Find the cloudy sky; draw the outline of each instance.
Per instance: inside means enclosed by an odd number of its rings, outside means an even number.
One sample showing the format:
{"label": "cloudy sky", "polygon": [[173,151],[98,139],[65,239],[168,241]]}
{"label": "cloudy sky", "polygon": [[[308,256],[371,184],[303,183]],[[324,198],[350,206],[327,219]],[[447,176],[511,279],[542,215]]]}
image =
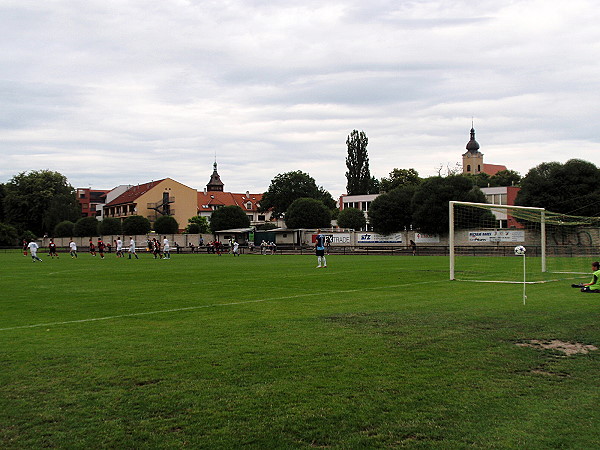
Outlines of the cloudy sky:
{"label": "cloudy sky", "polygon": [[120,184],[134,184],[169,177],[200,190],[207,184],[216,155],[225,190],[263,192],[276,174],[296,170],[307,172],[336,197],[345,191],[346,138],[354,128],[367,133],[371,173],[379,179],[395,168],[415,168],[421,176],[437,175],[439,168],[455,167],[465,150],[472,118],[486,163],[502,164],[523,174],[541,162],[582,158],[600,166],[600,12],[593,0],[478,0],[362,0],[300,1],[276,0],[84,0],[1,0],[0,143],[0,183],[23,171],[47,169],[63,172],[74,187],[111,188]]}

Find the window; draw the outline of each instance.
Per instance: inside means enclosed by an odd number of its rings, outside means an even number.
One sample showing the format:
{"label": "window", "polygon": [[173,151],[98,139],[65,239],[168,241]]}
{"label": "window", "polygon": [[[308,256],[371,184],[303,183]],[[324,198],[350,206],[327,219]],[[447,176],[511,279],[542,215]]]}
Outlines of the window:
{"label": "window", "polygon": [[471,166],[469,165],[467,165],[467,172],[471,172]]}
{"label": "window", "polygon": [[247,202],[246,207],[249,211],[250,210],[252,209],[252,204],[251,202]]}
{"label": "window", "polygon": [[258,221],[265,221],[265,215],[259,215],[258,217]]}

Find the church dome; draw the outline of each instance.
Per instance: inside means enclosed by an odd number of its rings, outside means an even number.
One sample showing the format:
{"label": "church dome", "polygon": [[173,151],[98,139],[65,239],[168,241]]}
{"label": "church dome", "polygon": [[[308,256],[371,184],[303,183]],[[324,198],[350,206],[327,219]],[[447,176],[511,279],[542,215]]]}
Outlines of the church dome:
{"label": "church dome", "polygon": [[478,143],[475,139],[475,132],[474,128],[471,128],[470,133],[470,139],[466,146],[466,149],[471,152],[476,152],[480,149],[480,145]]}

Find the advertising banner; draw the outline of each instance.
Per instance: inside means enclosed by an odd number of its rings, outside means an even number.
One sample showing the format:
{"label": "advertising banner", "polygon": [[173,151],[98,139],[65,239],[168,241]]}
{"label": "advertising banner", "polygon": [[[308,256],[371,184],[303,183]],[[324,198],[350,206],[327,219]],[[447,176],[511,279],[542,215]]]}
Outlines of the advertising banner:
{"label": "advertising banner", "polygon": [[[326,242],[332,245],[337,245],[344,244],[349,245],[352,243],[351,239],[351,235],[348,233],[321,233],[326,237]],[[316,234],[312,234],[312,242],[314,243],[316,238]]]}
{"label": "advertising banner", "polygon": [[525,242],[525,230],[490,230],[486,231],[468,231],[468,240],[471,242]]}
{"label": "advertising banner", "polygon": [[401,233],[397,233],[386,235],[375,233],[362,233],[358,235],[358,244],[372,244],[379,243],[392,244],[396,244],[403,243],[403,236]]}
{"label": "advertising banner", "polygon": [[439,234],[438,234],[437,234],[415,233],[415,243],[438,243],[440,242],[440,238]]}

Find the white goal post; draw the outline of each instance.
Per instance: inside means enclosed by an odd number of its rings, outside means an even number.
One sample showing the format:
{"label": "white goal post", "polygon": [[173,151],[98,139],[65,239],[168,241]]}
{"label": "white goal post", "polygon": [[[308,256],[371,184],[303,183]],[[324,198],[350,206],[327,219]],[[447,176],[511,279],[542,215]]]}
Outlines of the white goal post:
{"label": "white goal post", "polygon": [[[534,222],[539,224],[539,239],[538,244],[540,249],[541,267],[542,272],[547,272],[546,257],[546,213],[545,208],[527,207],[508,205],[499,205],[483,203],[452,201],[449,202],[449,245],[450,267],[450,280],[455,280],[456,258],[456,251],[455,247],[456,243],[456,206],[465,206],[489,211],[497,217],[502,217],[506,218],[515,215],[525,217],[529,215],[534,218]],[[498,226],[483,225],[467,221],[467,224],[475,229],[479,227],[487,229],[491,229],[497,232],[504,230]],[[526,214],[513,214],[520,211]]]}
{"label": "white goal post", "polygon": [[599,260],[600,250],[600,217],[573,216],[549,211],[542,208],[455,201],[449,201],[449,250],[450,280],[459,280],[499,282],[514,282],[518,274],[517,263],[505,257],[514,257],[514,247],[523,245],[526,249],[528,277],[533,282],[545,282],[571,278],[575,275],[589,274],[589,263]]}

